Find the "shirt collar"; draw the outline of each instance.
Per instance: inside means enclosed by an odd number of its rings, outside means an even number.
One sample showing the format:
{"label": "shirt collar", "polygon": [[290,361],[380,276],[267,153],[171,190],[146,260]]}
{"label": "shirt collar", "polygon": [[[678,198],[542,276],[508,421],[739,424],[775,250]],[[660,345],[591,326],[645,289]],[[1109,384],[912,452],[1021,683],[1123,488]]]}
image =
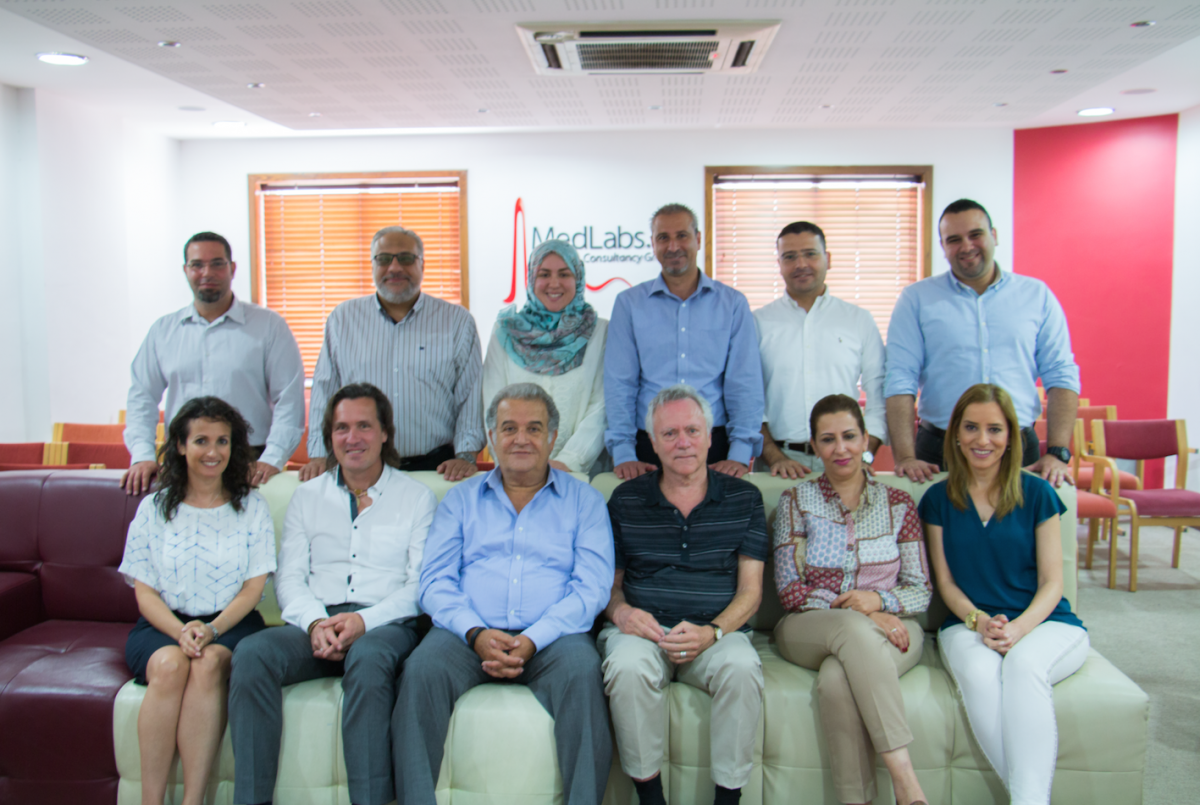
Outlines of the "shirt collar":
{"label": "shirt collar", "polygon": [[781,298],[785,299],[790,310],[808,313],[813,313],[826,304],[831,295],[827,285],[825,291],[815,299],[814,303],[811,309],[806,311],[785,291]]}
{"label": "shirt collar", "polygon": [[[661,272],[651,281],[650,294],[653,295],[659,293],[667,294],[677,298],[674,293],[670,291]],[[698,269],[700,278],[695,292],[693,296],[705,291],[711,291],[714,287],[714,282],[702,269]]]}
{"label": "shirt collar", "polygon": [[[674,509],[674,505],[667,500],[662,492],[660,483],[662,475],[662,470],[658,469],[646,476],[652,479],[646,492],[645,502],[651,506],[661,506]],[[710,502],[719,504],[724,498],[723,476],[710,468],[707,471],[707,489],[705,497],[701,504]]]}
{"label": "shirt collar", "polygon": [[[501,470],[499,466],[485,473],[481,490],[490,488],[497,496],[502,496],[507,500],[507,495],[504,490]],[[561,498],[565,491],[563,486],[565,478],[569,477],[568,474],[550,466],[548,480],[543,489],[549,488],[553,494]],[[537,495],[543,491],[539,490]]]}
{"label": "shirt collar", "polygon": [[[838,506],[842,511],[850,511],[844,505],[827,476],[823,472],[816,480],[818,487],[822,493],[825,501],[830,504]],[[866,483],[859,504],[860,509],[870,506],[877,482],[866,472]]]}
{"label": "shirt collar", "polygon": [[210,323],[197,310],[194,303],[187,305],[178,312],[179,320],[183,322],[191,320],[206,325],[218,323],[227,318],[241,324],[245,324],[245,305],[234,295],[232,304],[228,310]]}
{"label": "shirt collar", "polygon": [[[407,321],[423,307],[425,296],[425,292],[420,292],[413,306],[402,321]],[[372,296],[379,312],[390,322],[394,324],[401,323],[393,321],[383,304],[377,292]]]}
{"label": "shirt collar", "polygon": [[[1000,288],[1008,282],[1009,273],[1002,270],[998,262],[993,262],[997,276],[995,280],[985,289],[984,294],[991,292]],[[953,289],[960,292],[968,292],[973,295],[977,295],[974,289],[959,280],[952,269],[945,272],[949,277],[949,280]]]}
{"label": "shirt collar", "polygon": [[[381,474],[379,478],[368,490],[371,494],[382,494],[385,489],[397,471],[389,465],[385,463]],[[335,481],[336,485],[344,489],[349,493],[349,488],[346,484],[342,472],[340,465],[335,474]]]}

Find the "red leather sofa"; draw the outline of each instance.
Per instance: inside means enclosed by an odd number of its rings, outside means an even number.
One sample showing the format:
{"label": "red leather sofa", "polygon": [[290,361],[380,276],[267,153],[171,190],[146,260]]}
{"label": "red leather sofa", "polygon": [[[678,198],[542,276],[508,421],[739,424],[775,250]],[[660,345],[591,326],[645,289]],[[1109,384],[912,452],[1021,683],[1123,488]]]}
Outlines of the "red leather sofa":
{"label": "red leather sofa", "polygon": [[141,497],[127,497],[118,486],[121,471],[40,471],[0,472],[0,802],[9,805],[111,805],[117,801],[118,774],[113,749],[113,704],[116,693],[131,677],[124,660],[124,644],[138,613],[133,592],[117,571],[122,556],[126,533]]}

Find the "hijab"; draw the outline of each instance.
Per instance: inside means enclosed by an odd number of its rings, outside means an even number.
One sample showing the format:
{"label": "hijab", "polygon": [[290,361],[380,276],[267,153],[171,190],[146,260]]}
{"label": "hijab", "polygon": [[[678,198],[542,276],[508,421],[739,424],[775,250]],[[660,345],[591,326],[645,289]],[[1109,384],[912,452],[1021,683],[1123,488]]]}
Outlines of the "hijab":
{"label": "hijab", "polygon": [[[516,365],[532,373],[544,375],[563,374],[581,365],[590,338],[594,332],[597,318],[594,308],[585,301],[585,275],[583,262],[574,247],[566,240],[550,239],[537,246],[529,258],[527,268],[527,300],[519,312],[513,304],[501,310],[498,320],[501,341],[506,352]],[[536,271],[549,253],[558,254],[575,276],[575,296],[561,312],[550,312],[534,292]]]}

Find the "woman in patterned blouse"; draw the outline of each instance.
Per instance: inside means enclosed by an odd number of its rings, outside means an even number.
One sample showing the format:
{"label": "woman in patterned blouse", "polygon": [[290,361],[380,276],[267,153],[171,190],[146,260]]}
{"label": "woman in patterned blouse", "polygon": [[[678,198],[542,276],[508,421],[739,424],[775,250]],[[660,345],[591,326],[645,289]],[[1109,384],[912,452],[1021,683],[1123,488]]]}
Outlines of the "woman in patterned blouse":
{"label": "woman in patterned blouse", "polygon": [[775,580],[783,607],[790,612],[776,627],[775,638],[783,658],[818,673],[819,703],[837,797],[844,803],[868,803],[876,797],[874,752],[880,753],[889,771],[899,805],[925,802],[906,747],[911,742],[898,677],[917,664],[922,652],[923,631],[911,616],[926,610],[932,594],[921,527],[912,498],[905,492],[872,480],[861,462],[868,438],[859,403],[846,395],[831,395],[817,402],[809,416],[813,448],[824,464],[824,474],[784,492],[777,508],[774,535]]}
{"label": "woman in patterned blouse", "polygon": [[214,396],[187,401],[172,421],[159,455],[158,492],[142,500],[128,533],[124,556],[119,569],[134,589],[141,616],[127,639],[126,660],[137,682],[148,687],[137,718],[143,803],[163,803],[176,745],[183,763],[184,805],[201,804],[225,723],[228,679],[232,652],[238,641],[265,626],[256,608],[261,598],[267,575],[275,569],[274,527],[267,502],[249,487],[253,462],[246,422],[234,407]]}

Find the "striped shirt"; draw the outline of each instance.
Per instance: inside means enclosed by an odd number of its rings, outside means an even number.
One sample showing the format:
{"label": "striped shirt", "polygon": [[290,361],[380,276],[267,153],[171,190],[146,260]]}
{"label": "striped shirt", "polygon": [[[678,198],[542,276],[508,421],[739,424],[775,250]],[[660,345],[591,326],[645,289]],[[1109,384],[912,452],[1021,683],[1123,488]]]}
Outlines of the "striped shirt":
{"label": "striped shirt", "polygon": [[[663,628],[671,628],[683,620],[697,624],[708,624],[728,606],[738,591],[738,555],[765,562],[770,551],[761,492],[749,482],[709,470],[707,495],[686,518],[665,497],[660,488],[661,471],[650,473],[617,486],[608,503],[616,551],[616,567],[624,570],[623,591],[628,604],[651,613]],[[748,632],[749,624],[740,629]]]}
{"label": "striped shirt", "polygon": [[399,322],[392,321],[375,294],[346,301],[335,308],[327,322],[323,345],[315,368],[311,392],[308,452],[310,459],[326,455],[320,427],[328,399],[342,386],[352,383],[370,383],[381,389],[393,404],[397,449],[402,457],[422,456],[452,441],[456,453],[476,453],[485,445],[480,387],[482,363],[480,343],[474,319],[465,308],[421,293],[410,312]]}

